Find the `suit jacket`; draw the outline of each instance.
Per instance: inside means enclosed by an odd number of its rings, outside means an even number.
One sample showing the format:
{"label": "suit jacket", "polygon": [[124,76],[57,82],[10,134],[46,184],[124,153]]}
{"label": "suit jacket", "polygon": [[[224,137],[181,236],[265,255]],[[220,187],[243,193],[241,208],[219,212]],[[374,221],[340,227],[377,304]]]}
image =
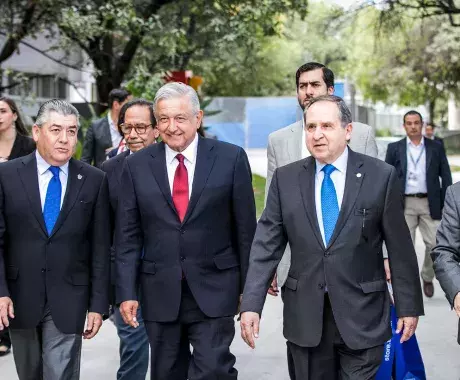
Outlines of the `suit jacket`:
{"label": "suit jacket", "polygon": [[112,140],[110,132],[110,126],[106,115],[104,118],[96,120],[91,124],[86,133],[82,152],[81,161],[91,165],[92,164],[99,168],[106,159],[106,149],[112,147]]}
{"label": "suit jacket", "polygon": [[[201,311],[209,317],[233,316],[237,311],[239,300],[245,282],[249,259],[249,252],[256,226],[255,204],[249,163],[244,149],[231,144],[204,138],[199,138],[192,192],[184,220],[180,221],[173,203],[167,173],[164,143],[155,144],[140,151],[126,159],[121,182],[121,192],[117,215],[116,239],[117,303],[137,299],[136,284],[140,281],[143,317],[147,321],[167,322],[177,320],[181,298],[182,272]],[[140,258],[144,248],[144,258]]]}
{"label": "suit jacket", "polygon": [[[450,304],[453,308],[455,297],[460,290],[460,196],[460,183],[456,183],[447,189],[446,196],[441,223],[437,231],[437,243],[431,254],[433,260],[436,277],[440,283]],[[460,320],[459,325],[458,343],[460,344]]]}
{"label": "suit jacket", "polygon": [[442,148],[445,148],[444,143],[444,139],[436,136],[434,136],[433,141],[435,141],[439,143],[444,147]]}
{"label": "suit jacket", "polygon": [[[303,127],[302,120],[295,123],[270,134],[267,151],[268,164],[266,185],[265,190],[265,199],[267,199],[268,192],[275,169],[301,159],[302,129]],[[373,157],[377,157],[377,146],[375,140],[373,128],[365,124],[354,122],[351,140],[349,145],[354,151],[368,155]],[[282,286],[286,281],[290,265],[290,246],[287,245],[285,253],[278,267],[277,273],[279,286]]]}
{"label": "suit jacket", "polygon": [[[452,178],[450,169],[444,148],[438,143],[429,139],[425,138],[426,158],[426,176],[428,200],[431,218],[435,220],[440,220],[441,218],[445,195],[447,187],[452,184]],[[406,185],[407,169],[407,141],[405,137],[402,140],[389,144],[386,155],[385,161],[396,168],[402,192],[404,193]]]}
{"label": "suit jacket", "polygon": [[25,136],[17,134],[8,160],[12,160],[21,157],[25,156],[31,153],[35,150],[35,143],[33,139],[27,136]]}
{"label": "suit jacket", "polygon": [[0,165],[0,297],[7,296],[12,298],[15,310],[15,318],[11,322],[11,327],[19,329],[31,329],[37,326],[43,315],[45,304],[49,305],[54,323],[61,332],[72,334],[82,333],[87,311],[102,313],[108,313],[109,261],[110,233],[107,221],[109,216],[107,181],[103,172],[73,159],[69,163],[69,173],[67,189],[61,211],[52,233],[48,236],[43,217],[39,190],[36,158],[35,153]]}
{"label": "suit jacket", "polygon": [[[132,153],[128,150],[104,162],[101,166],[101,170],[107,174],[109,194],[110,206],[110,221],[111,231],[114,231],[119,195],[120,191],[122,170],[125,159]],[[115,286],[115,248],[113,244],[113,240],[112,238],[111,253],[111,284]]]}
{"label": "suit jacket", "polygon": [[328,245],[324,246],[317,219],[315,203],[315,183],[316,161],[311,157],[276,169],[269,192],[266,207],[258,224],[250,256],[250,264],[241,307],[242,312],[249,311],[261,313],[268,288],[287,243],[291,246],[291,264],[288,277],[283,290],[284,312],[284,334],[287,340],[304,347],[314,347],[320,343],[322,332],[324,293],[326,286],[338,329],[346,345],[353,349],[364,349],[382,344],[391,337],[389,301],[381,250],[384,239],[389,253],[397,316],[417,316],[423,314],[423,304],[416,255],[404,217],[401,198],[395,169],[379,160],[349,150],[344,196],[336,227]]}

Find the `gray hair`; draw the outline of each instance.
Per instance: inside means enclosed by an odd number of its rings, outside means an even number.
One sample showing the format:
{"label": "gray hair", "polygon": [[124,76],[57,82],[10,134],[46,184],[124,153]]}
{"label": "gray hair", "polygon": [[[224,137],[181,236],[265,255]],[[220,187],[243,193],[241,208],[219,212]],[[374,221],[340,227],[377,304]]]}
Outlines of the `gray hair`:
{"label": "gray hair", "polygon": [[35,123],[37,126],[42,127],[45,123],[49,121],[51,112],[55,112],[61,115],[66,116],[74,115],[77,119],[77,126],[79,126],[79,113],[77,109],[67,101],[59,99],[52,99],[43,103],[39,109]]}
{"label": "gray hair", "polygon": [[200,102],[198,96],[196,92],[192,87],[180,82],[171,82],[162,86],[157,92],[154,99],[154,109],[155,115],[158,103],[162,100],[187,96],[189,99],[192,109],[192,113],[197,114],[200,110]]}
{"label": "gray hair", "polygon": [[341,122],[342,127],[345,128],[348,124],[352,123],[352,117],[351,112],[347,106],[344,100],[340,97],[332,95],[323,95],[325,96],[320,96],[312,99],[307,105],[304,112],[304,118],[307,111],[313,104],[324,101],[334,103],[337,105],[339,113],[339,118]]}

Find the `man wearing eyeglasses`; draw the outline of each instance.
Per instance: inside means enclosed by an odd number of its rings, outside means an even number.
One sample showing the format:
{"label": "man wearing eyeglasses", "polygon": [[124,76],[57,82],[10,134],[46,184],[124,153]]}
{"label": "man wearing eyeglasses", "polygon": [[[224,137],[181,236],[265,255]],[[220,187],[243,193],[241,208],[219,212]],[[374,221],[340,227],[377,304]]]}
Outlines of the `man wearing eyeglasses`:
{"label": "man wearing eyeglasses", "polygon": [[[113,150],[114,157],[102,164],[101,169],[107,173],[109,184],[109,192],[111,208],[111,221],[113,232],[120,188],[120,180],[124,161],[126,157],[154,143],[159,134],[153,112],[153,104],[147,100],[139,99],[134,99],[123,105],[120,111],[118,126],[121,135],[125,141],[127,150],[117,155],[117,149]],[[149,353],[149,347],[148,338],[144,326],[140,307],[137,312],[137,319],[140,326],[136,329],[124,323],[119,311],[115,306],[114,316],[120,343],[120,365],[117,375],[117,380],[145,379],[148,367]],[[111,282],[114,287],[114,251],[112,247],[111,254],[112,267],[111,276]]]}

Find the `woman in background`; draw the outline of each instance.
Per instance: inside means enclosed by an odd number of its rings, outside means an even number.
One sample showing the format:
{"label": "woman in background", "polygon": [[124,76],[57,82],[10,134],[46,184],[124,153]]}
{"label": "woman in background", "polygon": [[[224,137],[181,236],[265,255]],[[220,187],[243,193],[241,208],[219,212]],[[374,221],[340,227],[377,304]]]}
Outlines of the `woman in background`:
{"label": "woman in background", "polygon": [[[0,163],[30,154],[35,150],[35,142],[28,135],[28,131],[21,118],[16,105],[12,99],[5,97],[0,97]],[[11,342],[8,329],[0,330],[0,356],[3,356],[9,353],[11,348]]]}

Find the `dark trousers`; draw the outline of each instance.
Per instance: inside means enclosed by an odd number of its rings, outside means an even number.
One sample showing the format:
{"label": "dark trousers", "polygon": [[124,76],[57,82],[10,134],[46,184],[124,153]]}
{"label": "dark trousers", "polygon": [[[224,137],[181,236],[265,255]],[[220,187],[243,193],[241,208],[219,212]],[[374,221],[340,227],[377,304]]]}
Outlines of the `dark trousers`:
{"label": "dark trousers", "polygon": [[58,330],[53,321],[49,307],[45,307],[44,315],[38,326],[33,329],[10,329],[14,359],[19,380],[78,380],[80,377],[80,364],[82,340],[82,334],[65,334]]}
{"label": "dark trousers", "polygon": [[10,348],[11,346],[11,341],[10,337],[9,330],[8,328],[4,328],[1,332],[0,330],[0,345],[4,345]]}
{"label": "dark trousers", "polygon": [[[199,308],[185,280],[183,280],[181,305],[177,321],[165,323],[145,321],[146,328],[151,348],[151,380],[237,380],[237,370],[233,367],[235,363],[235,358],[230,352],[229,348],[235,334],[234,317],[208,318]],[[189,350],[189,345],[193,346],[193,355]],[[187,347],[188,355],[184,355],[184,347]]]}
{"label": "dark trousers", "polygon": [[120,352],[120,366],[117,372],[117,380],[136,380],[140,379],[145,380],[147,372],[149,359],[149,343],[142,315],[141,309],[139,306],[137,313],[137,320],[139,324],[138,328],[134,328],[124,322],[119,310],[119,308],[115,308],[114,315],[115,323],[120,341],[119,354]]}
{"label": "dark trousers", "polygon": [[348,348],[341,337],[335,322],[329,299],[326,293],[323,314],[323,326],[322,337],[320,343],[317,347],[301,347],[291,342],[287,341],[287,352],[289,373],[291,380],[369,380],[374,379],[382,360],[384,347],[383,345],[367,349],[359,350],[353,350]]}

